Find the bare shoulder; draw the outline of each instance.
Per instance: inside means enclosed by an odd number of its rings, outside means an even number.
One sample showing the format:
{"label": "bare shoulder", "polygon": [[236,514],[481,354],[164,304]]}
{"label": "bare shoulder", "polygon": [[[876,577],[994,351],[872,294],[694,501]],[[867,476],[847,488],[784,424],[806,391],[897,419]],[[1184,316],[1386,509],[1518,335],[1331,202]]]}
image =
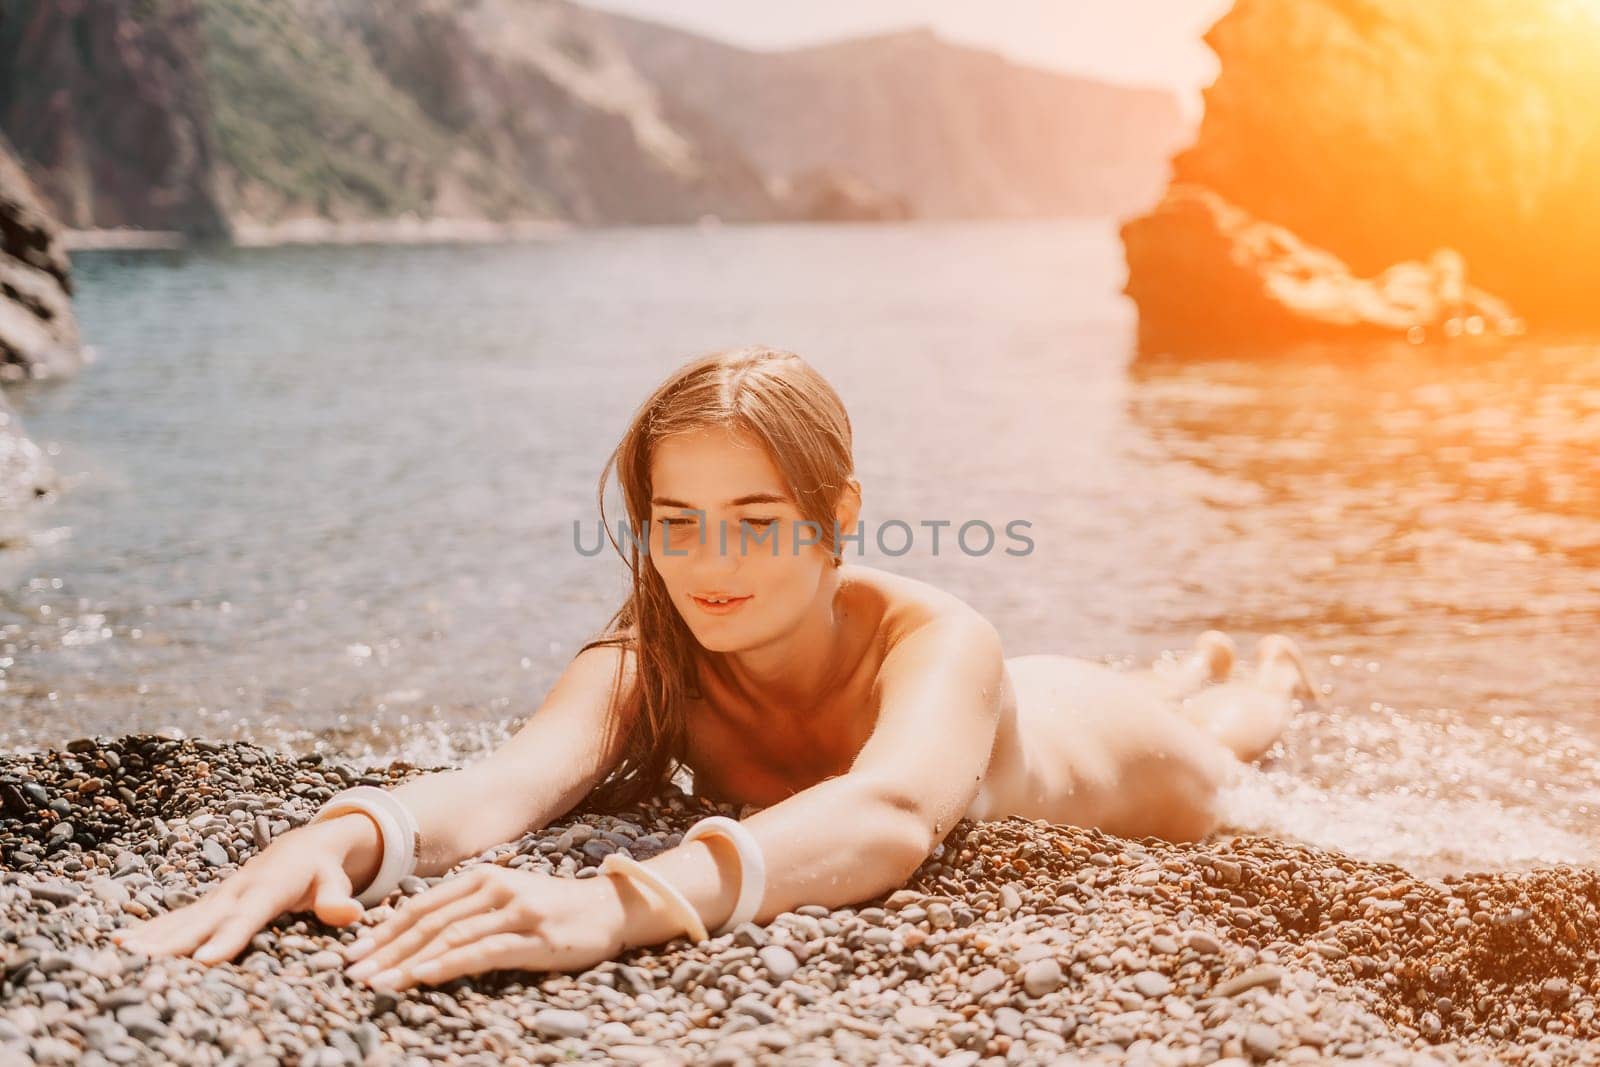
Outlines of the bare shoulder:
{"label": "bare shoulder", "polygon": [[999,639],[995,627],[981,612],[953,594],[927,582],[860,565],[845,566],[841,576],[844,581],[855,585],[876,601],[876,610],[881,612],[879,630],[884,655],[903,645],[933,648],[933,634],[946,635],[959,642],[963,637],[992,637],[997,646]]}
{"label": "bare shoulder", "polygon": [[605,679],[624,691],[631,686],[636,676],[638,661],[636,636],[631,628],[627,631],[611,635],[588,643],[570,661],[569,670],[588,680]]}

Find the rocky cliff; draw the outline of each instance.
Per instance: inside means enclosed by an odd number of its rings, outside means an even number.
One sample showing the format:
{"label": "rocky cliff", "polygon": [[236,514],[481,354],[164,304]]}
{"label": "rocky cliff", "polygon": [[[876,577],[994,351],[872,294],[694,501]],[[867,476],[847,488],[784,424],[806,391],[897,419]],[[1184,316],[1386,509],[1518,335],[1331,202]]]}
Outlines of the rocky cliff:
{"label": "rocky cliff", "polygon": [[596,30],[555,2],[408,0],[401,6],[294,0],[268,5],[249,0],[123,1],[92,4],[23,3],[0,40],[0,118],[50,203],[72,227],[129,226],[231,235],[302,219],[359,220],[415,216],[466,219],[556,218],[580,221],[644,222],[691,219],[713,209],[732,217],[764,216],[773,208],[760,175],[748,163],[671,122],[658,95]]}
{"label": "rocky cliff", "polygon": [[952,44],[923,29],[782,52],[753,52],[637,19],[615,16],[609,19],[617,39],[639,70],[726,129],[767,172],[788,178],[817,167],[839,167],[879,187],[904,194],[916,215],[938,217],[1120,215],[1143,209],[1157,199],[1168,174],[1164,159],[1190,135],[1171,92],[1120,87],[1014,64],[993,53]]}
{"label": "rocky cliff", "polygon": [[[43,212],[36,194],[5,141],[0,136],[0,378],[48,377],[71,373],[80,365],[79,335],[69,299],[71,284],[70,267],[55,222]],[[55,476],[39,448],[27,437],[16,415],[0,393],[0,545],[19,536],[12,524],[19,506],[50,491],[56,484]]]}
{"label": "rocky cliff", "polygon": [[80,351],[76,323],[69,300],[72,286],[69,261],[56,223],[43,209],[35,189],[13,155],[10,145],[0,136],[0,378],[41,377],[70,373],[77,368]]}
{"label": "rocky cliff", "polygon": [[10,139],[52,214],[66,227],[125,226],[212,235],[222,228],[205,80],[198,60],[204,51],[195,0],[36,3],[24,0],[0,7],[0,127]]}
{"label": "rocky cliff", "polygon": [[1166,94],[1109,88],[1019,67],[997,57],[915,34],[763,56],[557,0],[139,0],[17,0],[0,23],[0,127],[12,135],[48,206],[75,228],[130,226],[236,238],[305,220],[542,219],[592,223],[690,222],[708,214],[727,219],[900,217],[906,213],[996,215],[1102,212],[1155,196],[1178,124],[1175,102]]}
{"label": "rocky cliff", "polygon": [[1552,0],[1240,0],[1205,36],[1221,60],[1221,75],[1205,94],[1205,115],[1195,144],[1174,159],[1174,182],[1205,186],[1235,206],[1332,253],[1360,275],[1373,275],[1396,261],[1425,259],[1442,246],[1459,252],[1476,283],[1505,299],[1534,327],[1594,326],[1600,319],[1594,280],[1600,261],[1600,107],[1600,5]]}
{"label": "rocky cliff", "polygon": [[1309,340],[1403,338],[1412,341],[1458,336],[1505,336],[1520,332],[1524,324],[1504,302],[1468,282],[1462,257],[1447,248],[1436,249],[1425,261],[1400,261],[1373,277],[1359,277],[1335,255],[1307,244],[1283,227],[1259,220],[1204,187],[1175,183],[1152,212],[1124,224],[1121,231],[1129,269],[1126,291],[1139,309],[1139,348],[1145,354],[1189,354],[1224,349],[1230,354],[1241,354]]}

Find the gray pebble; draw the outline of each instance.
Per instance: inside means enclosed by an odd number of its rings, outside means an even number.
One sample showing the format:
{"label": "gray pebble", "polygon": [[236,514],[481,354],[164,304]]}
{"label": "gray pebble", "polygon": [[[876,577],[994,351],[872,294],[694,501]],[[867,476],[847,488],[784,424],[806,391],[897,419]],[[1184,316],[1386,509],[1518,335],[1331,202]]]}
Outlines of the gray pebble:
{"label": "gray pebble", "polygon": [[1023,1036],[1025,1019],[1022,1013],[1011,1007],[1003,1006],[993,1011],[993,1018],[997,1032],[1012,1038],[1019,1038]]}
{"label": "gray pebble", "polygon": [[1220,997],[1230,997],[1259,986],[1275,988],[1281,983],[1282,972],[1279,967],[1271,965],[1262,965],[1250,969],[1220,984],[1213,989],[1212,995]]}
{"label": "gray pebble", "polygon": [[1006,883],[1001,887],[1000,894],[1003,909],[1009,914],[1013,914],[1021,909],[1023,902],[1020,894],[1012,884]]}
{"label": "gray pebble", "polygon": [[313,973],[340,970],[344,965],[343,957],[337,952],[330,950],[322,950],[314,953],[308,957],[306,962],[309,970]]}
{"label": "gray pebble", "polygon": [[59,905],[74,903],[82,894],[82,890],[76,885],[58,881],[30,884],[26,888],[35,899],[47,901]]}
{"label": "gray pebble", "polygon": [[759,950],[758,955],[762,963],[775,982],[781,982],[791,977],[798,968],[799,964],[794,955],[789,949],[779,945],[770,945]]}
{"label": "gray pebble", "polygon": [[57,972],[72,969],[76,966],[72,957],[58,951],[47,951],[39,957],[35,965],[42,974],[53,974]]}
{"label": "gray pebble", "polygon": [[339,1053],[342,1062],[348,1064],[359,1064],[363,1058],[364,1054],[352,1036],[346,1030],[338,1029],[331,1032],[328,1036],[329,1047]]}
{"label": "gray pebble", "polygon": [[174,910],[195,903],[199,898],[195,893],[185,888],[174,888],[165,891],[162,895],[161,899],[164,906]]}
{"label": "gray pebble", "polygon": [[589,1019],[584,1013],[572,1010],[552,1009],[543,1009],[534,1016],[534,1027],[540,1035],[547,1038],[581,1037],[589,1031]]}
{"label": "gray pebble", "polygon": [[144,1004],[127,1006],[118,1010],[116,1014],[117,1021],[126,1028],[131,1037],[147,1043],[165,1038],[168,1029],[154,1009]]}
{"label": "gray pebble", "polygon": [[1061,986],[1063,979],[1061,967],[1054,957],[1037,960],[1029,965],[1024,973],[1023,986],[1029,996],[1038,997],[1054,992]]}
{"label": "gray pebble", "polygon": [[939,1017],[938,1013],[931,1008],[909,1004],[899,1008],[894,1015],[895,1019],[902,1027],[915,1032],[920,1032],[930,1030],[937,1024]]}
{"label": "gray pebble", "polygon": [[1281,1044],[1281,1037],[1276,1029],[1260,1023],[1252,1023],[1246,1029],[1242,1039],[1245,1049],[1258,1059],[1270,1059],[1277,1055]]}
{"label": "gray pebble", "polygon": [[1007,979],[1005,972],[996,967],[989,967],[975,976],[970,984],[970,989],[973,996],[980,998],[1005,984]]}
{"label": "gray pebble", "polygon": [[1157,999],[1169,993],[1172,988],[1172,983],[1166,976],[1158,972],[1148,970],[1139,972],[1132,977],[1132,985],[1141,995],[1148,999]]}

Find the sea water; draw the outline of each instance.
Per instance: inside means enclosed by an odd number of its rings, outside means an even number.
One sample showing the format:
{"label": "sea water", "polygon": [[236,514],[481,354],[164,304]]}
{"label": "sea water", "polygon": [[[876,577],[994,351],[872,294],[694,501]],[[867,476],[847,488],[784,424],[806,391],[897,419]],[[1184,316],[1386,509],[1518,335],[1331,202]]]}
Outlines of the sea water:
{"label": "sea water", "polygon": [[[11,387],[11,400],[66,484],[27,519],[28,540],[0,551],[0,747],[29,750],[94,733],[246,738],[288,751],[439,763],[475,759],[533,713],[568,659],[620,604],[626,574],[616,555],[579,552],[597,536],[597,476],[637,403],[682,360],[713,348],[759,343],[798,350],[833,382],[850,410],[868,531],[899,520],[913,530],[846,558],[943,585],[996,621],[1009,653],[1062,652],[1127,668],[1184,649],[1203,628],[1226,629],[1240,645],[1243,676],[1258,636],[1279,631],[1299,641],[1326,693],[1227,797],[1228,824],[1439,872],[1594,860],[1600,827],[1600,345],[1580,339],[1213,352],[1183,360],[1138,355],[1115,220],[607,229],[524,243],[75,254],[76,307],[95,360],[76,378]],[[1002,534],[988,553],[976,525],[962,549],[955,530],[976,519]],[[1020,519],[1033,547],[1019,554],[1004,528]],[[613,529],[622,504],[613,484],[605,512]]]}

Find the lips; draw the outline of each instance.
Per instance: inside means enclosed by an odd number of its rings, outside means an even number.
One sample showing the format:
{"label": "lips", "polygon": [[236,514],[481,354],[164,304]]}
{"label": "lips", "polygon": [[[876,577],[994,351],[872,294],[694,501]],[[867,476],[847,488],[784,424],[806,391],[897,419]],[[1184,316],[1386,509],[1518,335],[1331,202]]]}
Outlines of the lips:
{"label": "lips", "polygon": [[710,602],[697,594],[691,594],[691,598],[702,611],[712,614],[722,614],[734,610],[749,600],[750,596],[735,597],[723,603]]}

